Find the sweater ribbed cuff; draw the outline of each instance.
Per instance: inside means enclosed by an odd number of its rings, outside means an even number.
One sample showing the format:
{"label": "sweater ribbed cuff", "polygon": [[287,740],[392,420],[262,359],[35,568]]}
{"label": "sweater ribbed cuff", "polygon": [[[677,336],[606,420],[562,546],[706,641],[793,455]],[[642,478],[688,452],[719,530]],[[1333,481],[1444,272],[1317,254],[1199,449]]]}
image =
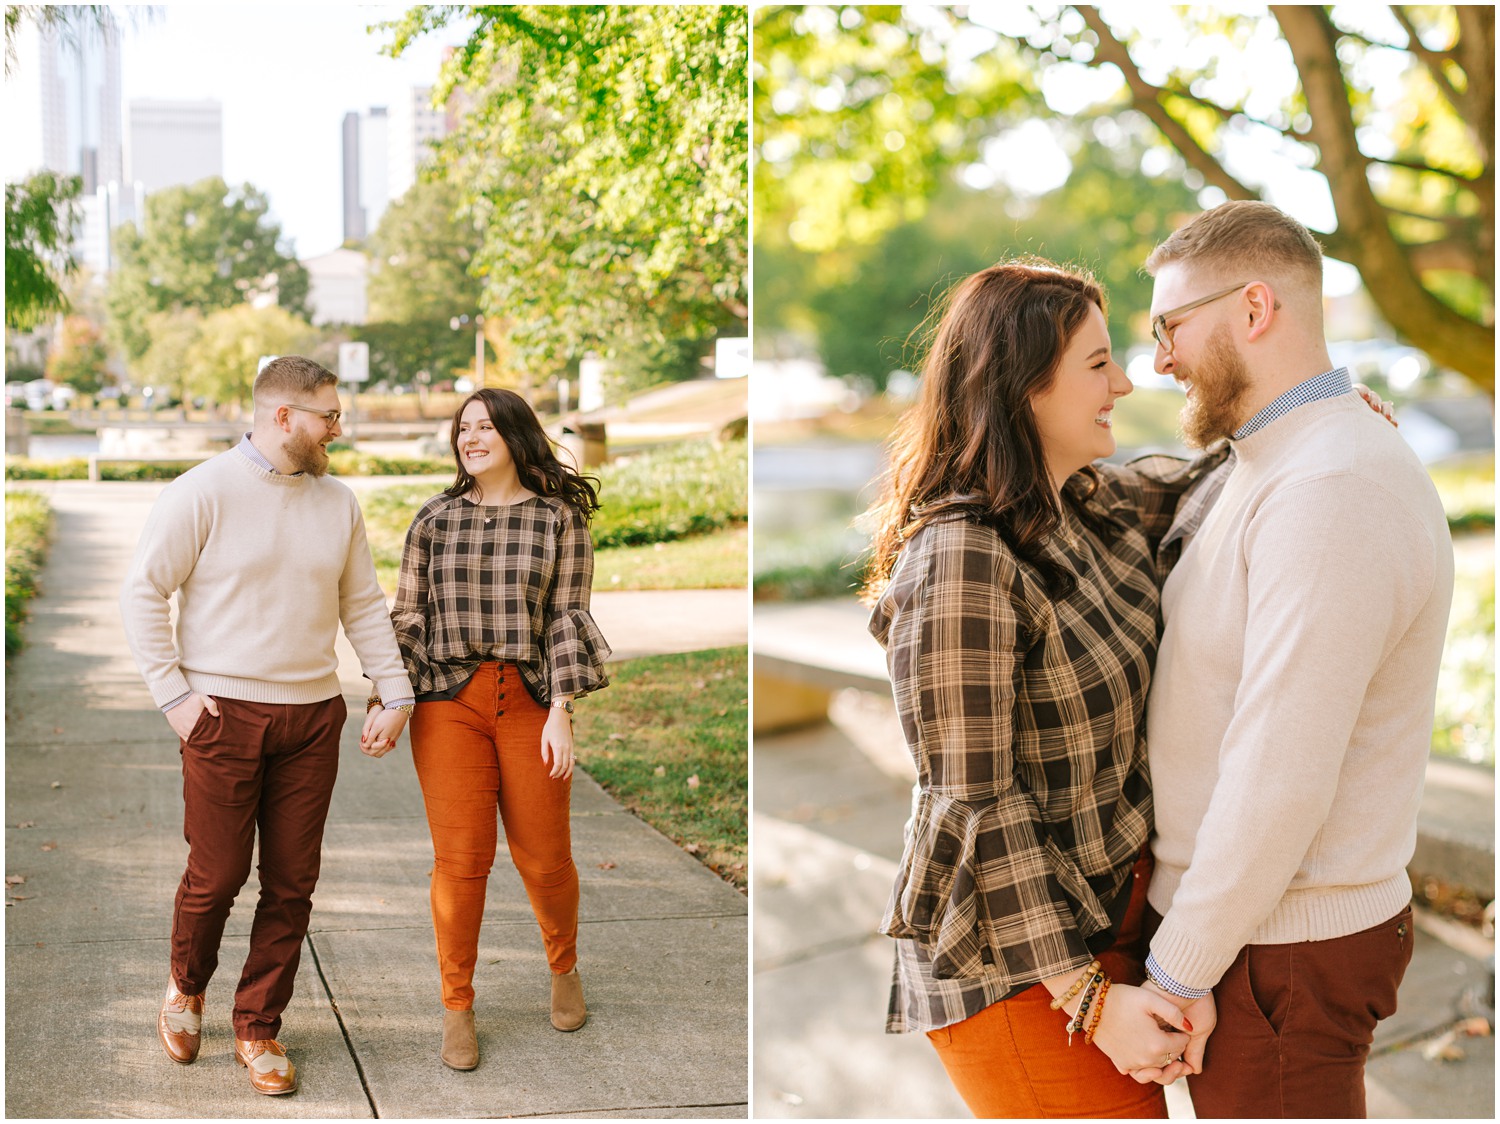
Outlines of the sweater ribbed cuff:
{"label": "sweater ribbed cuff", "polygon": [[163,708],[195,690],[179,667],[174,669],[162,678],[147,683],[156,707]]}

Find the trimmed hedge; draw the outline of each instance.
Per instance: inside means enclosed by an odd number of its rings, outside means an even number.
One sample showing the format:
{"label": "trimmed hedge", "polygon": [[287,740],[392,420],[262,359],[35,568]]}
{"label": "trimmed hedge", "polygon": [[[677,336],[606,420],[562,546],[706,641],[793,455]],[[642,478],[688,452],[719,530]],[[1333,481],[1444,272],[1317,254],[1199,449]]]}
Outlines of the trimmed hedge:
{"label": "trimmed hedge", "polygon": [[[451,475],[453,471],[452,459],[377,456],[358,451],[334,449],[330,453],[330,474],[336,476]],[[86,480],[88,476],[88,458],[71,458],[54,461],[7,457],[5,475],[7,480]],[[174,479],[192,467],[191,463],[178,461],[146,462],[111,462],[107,460],[100,465],[101,480],[110,481],[166,481]]]}

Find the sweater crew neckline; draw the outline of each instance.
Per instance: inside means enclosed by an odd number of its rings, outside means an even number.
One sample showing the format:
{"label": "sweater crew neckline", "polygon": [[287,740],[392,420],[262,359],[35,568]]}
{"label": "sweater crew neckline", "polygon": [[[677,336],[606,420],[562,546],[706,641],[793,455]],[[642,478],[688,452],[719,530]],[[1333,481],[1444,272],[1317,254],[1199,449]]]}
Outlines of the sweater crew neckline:
{"label": "sweater crew neckline", "polygon": [[1297,432],[1325,417],[1352,409],[1357,403],[1360,409],[1366,408],[1361,400],[1350,394],[1321,399],[1301,405],[1245,437],[1230,440],[1236,457],[1243,461],[1252,461],[1265,450],[1278,448],[1288,440],[1294,439]]}
{"label": "sweater crew neckline", "polygon": [[249,442],[248,434],[245,439],[232,450],[238,455],[238,461],[257,478],[274,485],[289,487],[301,487],[305,481],[311,477],[309,473],[282,474],[261,464],[244,449]]}

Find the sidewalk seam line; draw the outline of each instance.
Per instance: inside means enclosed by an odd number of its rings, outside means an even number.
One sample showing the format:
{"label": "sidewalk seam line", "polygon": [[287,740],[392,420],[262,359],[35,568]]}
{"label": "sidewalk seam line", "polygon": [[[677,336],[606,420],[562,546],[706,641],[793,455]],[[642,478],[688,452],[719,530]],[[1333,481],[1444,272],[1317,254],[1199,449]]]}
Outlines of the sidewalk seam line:
{"label": "sidewalk seam line", "polygon": [[319,957],[313,935],[308,933],[306,939],[319,979],[322,984],[331,1009],[337,1022],[360,1081],[361,1086],[371,1110],[373,1118],[381,1118],[375,1102],[361,1061],[353,1045],[349,1032],[337,1003],[333,995]]}

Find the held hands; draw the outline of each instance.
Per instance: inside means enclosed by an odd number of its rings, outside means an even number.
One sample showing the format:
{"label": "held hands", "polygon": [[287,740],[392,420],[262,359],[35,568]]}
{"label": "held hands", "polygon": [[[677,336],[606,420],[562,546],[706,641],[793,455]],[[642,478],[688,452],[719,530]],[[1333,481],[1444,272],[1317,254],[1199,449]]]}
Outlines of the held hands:
{"label": "held hands", "polygon": [[1188,1049],[1192,1042],[1178,1007],[1160,993],[1120,983],[1113,983],[1110,990],[1092,1043],[1103,1051],[1121,1074],[1129,1073],[1142,1083],[1156,1078],[1138,1076],[1137,1071],[1162,1072]]}
{"label": "held hands", "polygon": [[1142,1084],[1153,1081],[1163,1085],[1172,1084],[1178,1077],[1191,1073],[1201,1075],[1206,1041],[1216,1025],[1216,1008],[1212,994],[1190,1000],[1170,994],[1148,980],[1142,989],[1170,1003],[1180,1011],[1183,1020],[1191,1027],[1189,1043],[1182,1052],[1181,1059],[1159,1067],[1146,1067],[1131,1071],[1131,1076]]}
{"label": "held hands", "polygon": [[201,714],[205,709],[216,718],[220,712],[217,702],[210,696],[195,692],[178,704],[165,712],[165,716],[171,727],[183,741],[187,741]]}
{"label": "held hands", "polygon": [[396,747],[397,741],[407,722],[407,714],[402,711],[375,706],[369,709],[361,733],[360,748],[363,753],[374,758],[382,757]]}
{"label": "held hands", "polygon": [[542,731],[540,750],[543,763],[548,767],[550,778],[557,780],[565,780],[571,777],[575,763],[573,734],[571,716],[562,708],[552,707]]}

